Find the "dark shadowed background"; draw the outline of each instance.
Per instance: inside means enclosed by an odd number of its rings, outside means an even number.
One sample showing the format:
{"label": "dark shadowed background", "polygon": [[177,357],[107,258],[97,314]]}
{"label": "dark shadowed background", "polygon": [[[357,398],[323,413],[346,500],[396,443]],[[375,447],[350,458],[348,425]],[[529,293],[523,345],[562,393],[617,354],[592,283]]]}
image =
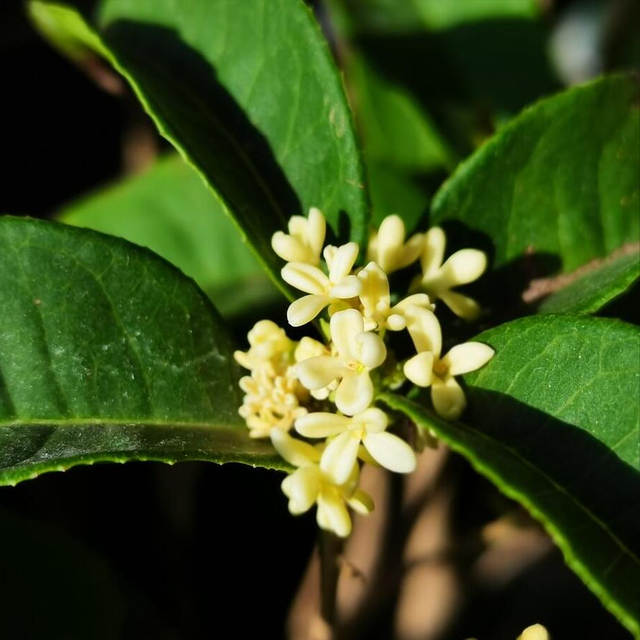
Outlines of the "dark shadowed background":
{"label": "dark shadowed background", "polygon": [[[280,489],[281,475],[234,464],[225,466],[186,462],[172,467],[154,463],[79,467],[63,473],[47,474],[36,481],[0,489],[0,638],[76,640],[76,622],[86,618],[103,621],[95,638],[227,638],[231,626],[239,637],[278,638],[284,635],[285,621],[316,544],[314,517],[290,518]],[[133,98],[114,78],[97,69],[89,74],[75,67],[39,39],[24,16],[24,7],[18,0],[3,0],[0,4],[0,109],[3,171],[0,173],[0,213],[48,218],[56,208],[123,175],[137,172],[165,148]],[[450,562],[456,576],[466,581],[456,611],[441,635],[428,637],[456,640],[471,636],[491,640],[511,637],[535,621],[546,623],[555,632],[554,639],[591,638],[605,640],[630,637],[566,567],[544,535],[461,460],[444,460],[445,477],[434,484],[428,513],[437,513],[438,502],[434,496],[445,494],[451,529],[460,542]],[[621,12],[615,37],[558,70],[554,79],[531,80],[550,84],[581,80],[608,67],[637,65],[639,28],[637,2],[554,1],[548,29],[570,29],[568,18],[575,14],[584,20],[582,36],[570,34],[554,46],[568,46],[592,29],[593,43],[613,10]],[[394,611],[398,605],[398,576],[379,576],[395,587],[380,597],[380,606],[346,628],[350,638],[392,638]],[[501,517],[506,531],[520,531],[496,558],[484,556],[481,539],[505,532],[486,528]],[[383,67],[389,60],[389,44],[372,41],[361,46],[373,48],[372,60],[379,50]],[[390,554],[401,563],[405,539],[396,530]],[[509,37],[494,34],[485,43],[498,48],[509,49]],[[455,34],[455,38],[479,38],[481,47],[488,34]],[[416,591],[417,602],[442,595]],[[510,529],[504,522],[523,520],[527,527]],[[538,97],[523,93],[522,104]],[[240,339],[246,327],[236,327]]]}

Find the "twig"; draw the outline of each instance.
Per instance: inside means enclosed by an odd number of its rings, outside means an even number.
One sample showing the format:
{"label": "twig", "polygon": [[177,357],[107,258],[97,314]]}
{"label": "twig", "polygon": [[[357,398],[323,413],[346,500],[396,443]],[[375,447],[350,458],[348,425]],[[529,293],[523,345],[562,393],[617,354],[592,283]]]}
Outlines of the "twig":
{"label": "twig", "polygon": [[335,636],[337,587],[339,575],[339,558],[342,547],[342,541],[336,535],[320,529],[319,543],[320,559],[320,581],[321,603],[321,615],[327,626],[331,631],[330,639],[334,640]]}

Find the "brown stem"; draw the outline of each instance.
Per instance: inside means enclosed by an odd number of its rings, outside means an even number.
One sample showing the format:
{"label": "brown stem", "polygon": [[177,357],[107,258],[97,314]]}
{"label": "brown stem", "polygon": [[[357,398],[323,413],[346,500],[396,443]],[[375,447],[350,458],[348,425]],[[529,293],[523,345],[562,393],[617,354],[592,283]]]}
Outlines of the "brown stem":
{"label": "brown stem", "polygon": [[339,557],[342,547],[342,543],[341,539],[329,532],[320,529],[319,543],[320,559],[320,581],[321,603],[321,615],[327,626],[331,631],[331,640],[335,639],[336,610],[337,589],[339,574]]}

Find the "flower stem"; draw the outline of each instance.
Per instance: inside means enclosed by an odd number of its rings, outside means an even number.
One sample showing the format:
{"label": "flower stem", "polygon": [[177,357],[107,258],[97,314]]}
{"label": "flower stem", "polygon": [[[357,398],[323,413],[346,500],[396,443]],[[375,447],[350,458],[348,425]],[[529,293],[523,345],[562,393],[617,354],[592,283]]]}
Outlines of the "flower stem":
{"label": "flower stem", "polygon": [[321,529],[319,537],[320,567],[321,616],[331,631],[331,638],[335,637],[336,611],[337,590],[339,574],[339,557],[342,547],[342,542],[340,538],[329,532]]}

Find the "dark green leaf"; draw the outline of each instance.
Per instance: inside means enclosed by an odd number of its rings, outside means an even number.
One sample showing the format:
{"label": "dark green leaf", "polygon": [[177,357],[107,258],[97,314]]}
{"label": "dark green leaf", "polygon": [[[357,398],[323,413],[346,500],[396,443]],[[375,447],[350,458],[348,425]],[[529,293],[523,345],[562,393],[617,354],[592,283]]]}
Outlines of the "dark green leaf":
{"label": "dark green leaf", "polygon": [[597,268],[588,272],[543,300],[537,310],[541,313],[574,313],[585,314],[594,313],[627,291],[638,279],[640,275],[640,258],[636,248],[634,252],[625,254],[607,261]]}
{"label": "dark green leaf", "polygon": [[592,259],[608,255],[623,244],[636,241],[640,236],[639,194],[640,148],[639,132],[638,89],[636,80],[625,76],[612,76],[567,91],[527,109],[461,166],[434,199],[431,223],[458,222],[481,234],[495,247],[494,266],[501,266],[525,254],[551,254],[560,258],[563,271],[571,271]]}
{"label": "dark green leaf", "polygon": [[367,206],[362,169],[349,110],[340,78],[312,15],[301,0],[185,0],[178,5],[171,0],[99,1],[91,30],[72,7],[34,0],[30,6],[35,22],[53,42],[79,40],[83,47],[101,52],[126,77],[160,130],[203,175],[225,204],[261,260],[278,282],[279,261],[270,248],[271,233],[284,227],[288,217],[314,206],[322,208],[335,232],[344,237],[345,223],[350,222],[350,238],[363,242],[367,223]]}
{"label": "dark green leaf", "polygon": [[[427,28],[435,30],[442,30],[459,25],[496,19],[506,19],[510,18],[529,19],[539,17],[541,6],[536,0],[458,0],[454,2],[443,2],[439,0],[414,0],[410,2],[395,2],[387,0],[349,0],[349,7],[358,29],[370,32],[387,31],[404,32],[415,31],[420,28]],[[336,3],[347,0],[331,0]]]}
{"label": "dark green leaf", "polygon": [[[161,160],[141,175],[87,197],[64,208],[58,213],[58,218],[65,223],[92,229],[120,237],[150,249],[179,267],[185,274],[193,278],[212,299],[223,316],[235,315],[256,302],[256,295],[264,303],[275,300],[278,294],[226,215],[222,206],[204,186],[200,177],[176,155]],[[247,299],[247,291],[255,294]]]}
{"label": "dark green leaf", "polygon": [[466,155],[491,131],[494,106],[501,118],[555,87],[539,69],[545,70],[544,36],[537,21],[540,6],[533,0],[493,1],[462,0],[454,3],[426,0],[411,2],[388,2],[384,0],[330,0],[328,4],[335,29],[343,40],[338,51],[345,51],[342,61],[359,129],[362,135],[371,194],[373,219],[376,223],[389,214],[399,214],[411,229],[425,215],[432,196],[462,155]]}
{"label": "dark green leaf", "polygon": [[410,172],[417,172],[452,167],[454,163],[454,157],[428,114],[415,99],[405,90],[389,82],[368,65],[362,55],[352,54],[348,61],[347,72],[350,85],[357,93],[356,105],[359,124],[363,130],[367,157],[373,160],[387,163]]}
{"label": "dark green leaf", "polygon": [[277,469],[281,463],[270,445],[251,440],[237,412],[241,399],[230,339],[215,309],[197,287],[174,268],[151,253],[115,238],[54,223],[6,217],[0,219],[0,423],[0,484],[12,484],[48,471],[96,461],[157,460],[168,462],[187,460],[238,461]]}
{"label": "dark green leaf", "polygon": [[412,175],[392,165],[381,163],[367,159],[368,184],[369,182],[372,204],[372,223],[377,226],[389,215],[396,214],[401,216],[405,224],[407,232],[413,231],[427,211],[430,199],[435,189],[431,189],[420,177]]}
{"label": "dark green leaf", "polygon": [[421,217],[427,212],[430,199],[446,174],[445,170],[455,166],[456,158],[427,112],[408,91],[388,81],[366,62],[364,55],[354,48],[347,57],[345,69],[347,81],[354,98],[357,120],[364,142],[364,151],[372,202],[372,215],[374,223],[378,223],[387,215],[398,214],[403,218],[408,229],[413,229]]}
{"label": "dark green leaf", "polygon": [[451,447],[469,459],[478,470],[489,478],[507,495],[523,504],[542,522],[562,550],[568,564],[632,633],[640,632],[640,508],[637,497],[639,493],[640,333],[637,327],[611,319],[549,316],[520,319],[479,335],[478,339],[496,348],[496,356],[478,372],[466,376],[469,405],[463,424],[445,423],[417,403],[387,393],[382,401],[405,413],[423,427],[432,429]]}
{"label": "dark green leaf", "polygon": [[[370,76],[369,86],[380,96],[382,90],[401,97],[424,122],[437,124],[440,137],[445,139],[462,155],[466,155],[497,125],[529,103],[558,87],[549,65],[547,51],[547,32],[540,20],[540,4],[532,0],[504,2],[497,0],[461,0],[454,2],[435,0],[417,0],[410,2],[389,2],[385,0],[330,0],[329,4],[338,31],[347,41],[349,51],[345,58],[347,78],[353,84],[354,108],[375,114],[375,105],[367,105],[367,89],[351,71],[362,60],[362,70]],[[417,123],[414,116],[407,124],[407,133]]]}

